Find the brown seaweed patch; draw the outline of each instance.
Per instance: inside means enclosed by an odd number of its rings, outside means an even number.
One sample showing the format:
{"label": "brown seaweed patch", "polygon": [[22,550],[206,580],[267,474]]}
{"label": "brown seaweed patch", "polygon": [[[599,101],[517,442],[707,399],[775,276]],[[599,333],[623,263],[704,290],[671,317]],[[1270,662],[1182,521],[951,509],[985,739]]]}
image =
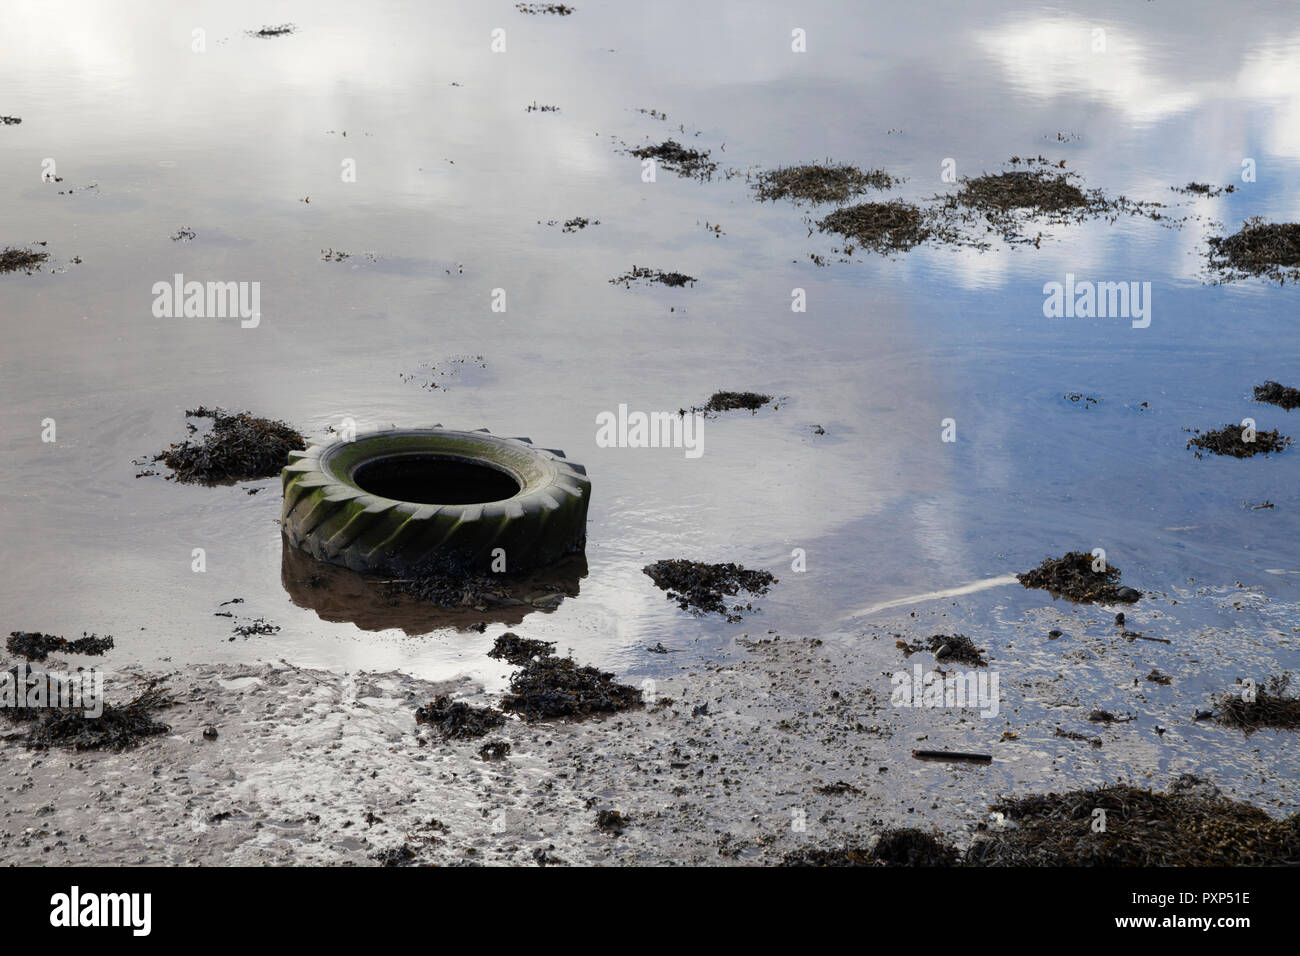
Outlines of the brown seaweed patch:
{"label": "brown seaweed patch", "polygon": [[1269,381],[1261,385],[1255,386],[1253,392],[1255,401],[1263,403],[1274,404],[1288,411],[1300,406],[1300,389],[1283,386],[1279,383],[1274,381]]}
{"label": "brown seaweed patch", "polygon": [[174,443],[152,459],[166,464],[173,472],[168,479],[188,483],[216,484],[278,476],[287,463],[289,451],[305,449],[306,443],[302,435],[282,421],[253,417],[250,412],[228,413],[220,408],[201,408],[186,411],[186,417],[212,419],[212,428],[202,441]]}
{"label": "brown seaweed patch", "polygon": [[691,412],[710,413],[718,413],[734,410],[748,410],[755,412],[764,405],[772,402],[774,397],[770,395],[748,391],[729,391],[723,390],[715,392],[705,404],[692,407]]}
{"label": "brown seaweed patch", "polygon": [[415,716],[417,722],[432,725],[444,738],[469,739],[483,736],[506,723],[506,716],[491,708],[473,706],[463,701],[454,701],[446,695],[440,695],[429,703],[416,709]]}
{"label": "brown seaweed patch", "polygon": [[983,248],[988,246],[983,236],[960,236],[959,225],[980,226],[999,233],[1005,242],[1040,244],[1041,232],[1031,239],[1027,231],[1032,224],[1058,224],[1078,223],[1093,219],[1108,219],[1113,222],[1121,215],[1142,216],[1157,221],[1167,219],[1162,203],[1134,201],[1123,196],[1111,197],[1100,190],[1086,188],[1079,174],[1065,170],[1065,160],[1053,163],[1040,156],[1031,158],[1012,157],[1006,165],[1016,168],[961,179],[957,193],[939,197],[938,215],[948,223],[953,242]]}
{"label": "brown seaweed patch", "polygon": [[607,281],[611,284],[623,284],[629,289],[633,281],[644,281],[650,283],[656,283],[672,287],[680,287],[690,284],[692,288],[697,278],[678,272],[669,272],[634,265],[630,271]]}
{"label": "brown seaweed patch", "polygon": [[[107,749],[121,751],[135,747],[146,738],[170,732],[169,725],[155,720],[153,714],[175,703],[175,699],[156,682],[152,680],[142,692],[126,704],[116,705],[104,701],[101,713],[96,717],[87,716],[83,710],[56,706],[4,708],[3,712],[11,721],[32,723],[25,742],[30,749],[63,747],[75,750],[92,750]],[[23,666],[9,671],[19,677],[20,687],[28,679]]]}
{"label": "brown seaweed patch", "polygon": [[[862,203],[836,210],[817,223],[817,227],[822,233],[831,232],[844,236],[857,245],[882,254],[907,251],[929,239],[934,232],[925,215],[919,207],[901,200],[885,203]],[[844,250],[846,255],[852,255],[853,247]]]}
{"label": "brown seaweed patch", "polygon": [[1115,565],[1103,565],[1102,571],[1094,570],[1094,562],[1098,560],[1088,553],[1075,551],[1060,558],[1047,558],[1036,568],[1015,576],[1025,588],[1038,588],[1047,590],[1055,597],[1063,597],[1079,603],[1133,603],[1140,599],[1140,592],[1132,588],[1119,586],[1121,571]]}
{"label": "brown seaweed patch", "polygon": [[554,655],[555,642],[523,638],[509,631],[497,638],[492,649],[487,656],[519,666],[525,665],[534,658]]}
{"label": "brown seaweed patch", "polygon": [[783,856],[781,865],[791,867],[847,867],[870,866],[919,867],[950,867],[959,864],[960,854],[955,847],[945,842],[939,834],[925,831],[918,828],[893,828],[883,831],[872,846],[851,843],[836,847],[816,847],[791,851]]}
{"label": "brown seaweed patch", "polygon": [[22,248],[8,247],[0,251],[0,274],[10,273],[20,271],[30,275],[39,270],[41,264],[49,259],[49,253]]}
{"label": "brown seaweed patch", "polygon": [[561,717],[581,718],[600,713],[611,713],[643,705],[642,694],[637,687],[616,682],[613,674],[590,666],[578,665],[571,657],[559,658],[548,653],[530,660],[511,679],[508,692],[502,697],[501,706],[503,710],[519,713],[525,720],[532,721]]}
{"label": "brown seaweed patch", "polygon": [[728,607],[726,598],[738,596],[742,590],[755,595],[767,594],[771,585],[780,581],[769,572],[760,570],[748,570],[734,563],[711,564],[680,559],[659,561],[643,567],[643,572],[651,577],[657,587],[666,592],[669,599],[677,602],[680,608],[700,617],[715,612],[734,624],[742,619],[742,613],[757,610],[751,603],[736,603]]}
{"label": "brown seaweed patch", "polygon": [[69,641],[64,637],[34,632],[26,632],[14,631],[7,639],[6,646],[10,653],[17,654],[29,660],[46,660],[51,652],[92,655],[101,655],[114,647],[114,641],[112,636],[99,637],[93,634],[85,634],[80,638]]}
{"label": "brown seaweed patch", "polygon": [[865,171],[850,164],[807,164],[776,168],[759,173],[752,185],[757,199],[761,201],[772,201],[783,199],[813,203],[845,202],[872,189],[882,190],[890,188],[900,181],[882,170],[876,169]]}
{"label": "brown seaweed patch", "polygon": [[1240,458],[1247,458],[1260,454],[1266,455],[1282,451],[1293,442],[1291,438],[1280,434],[1278,430],[1269,431],[1246,428],[1239,424],[1230,423],[1220,428],[1203,432],[1199,429],[1183,429],[1194,436],[1186,442],[1186,448],[1195,450],[1195,458],[1202,459],[1205,453]]}
{"label": "brown seaweed patch", "polygon": [[1259,217],[1252,217],[1244,222],[1242,229],[1232,235],[1211,237],[1208,241],[1209,248],[1208,259],[1210,270],[1217,274],[1216,283],[1224,283],[1249,277],[1263,277],[1283,284],[1300,280],[1300,223],[1269,223]]}
{"label": "brown seaweed patch", "polygon": [[971,639],[961,634],[946,635],[939,634],[931,636],[923,641],[918,640],[908,643],[899,640],[896,644],[908,658],[914,653],[928,650],[934,654],[936,661],[949,661],[967,664],[973,666],[987,666],[987,661],[983,656],[983,650],[977,647]]}
{"label": "brown seaweed patch", "polygon": [[699,150],[686,147],[670,139],[661,143],[627,149],[628,153],[642,160],[653,159],[658,166],[681,176],[698,179],[702,181],[711,179],[718,167],[718,162],[711,160],[709,150]]}
{"label": "brown seaweed patch", "polygon": [[[1006,799],[990,808],[1019,824],[1016,828],[999,829],[976,841],[966,853],[967,866],[1232,866],[1293,864],[1300,856],[1300,813],[1279,821],[1257,807],[1224,798],[1215,791],[1209,794],[1196,778],[1183,778],[1163,794],[1124,785]],[[1097,829],[1095,821],[1104,817],[1105,829]]]}
{"label": "brown seaweed patch", "polygon": [[1291,683],[1291,674],[1285,673],[1269,678],[1263,687],[1251,687],[1247,690],[1222,694],[1214,702],[1213,715],[1217,722],[1243,730],[1248,734],[1262,728],[1300,730],[1300,697],[1287,693]]}

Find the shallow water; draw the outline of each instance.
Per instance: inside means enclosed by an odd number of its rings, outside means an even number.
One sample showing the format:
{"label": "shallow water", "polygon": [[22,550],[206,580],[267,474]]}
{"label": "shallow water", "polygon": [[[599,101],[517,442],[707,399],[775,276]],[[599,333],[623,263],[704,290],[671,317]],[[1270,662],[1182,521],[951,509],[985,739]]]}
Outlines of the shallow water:
{"label": "shallow water", "polygon": [[[1290,3],[1259,4],[1247,18],[1210,3],[1156,4],[942,3],[934,14],[833,2],[794,14],[783,4],[580,5],[573,17],[522,16],[512,6],[230,2],[217,6],[158,5],[129,17],[94,2],[10,3],[0,41],[0,112],[24,120],[0,130],[4,246],[44,241],[52,259],[40,274],[0,276],[3,325],[0,510],[6,629],[114,633],[110,664],[287,658],[298,665],[502,678],[479,633],[367,631],[296,606],[281,584],[278,481],[210,489],[136,477],[132,460],[185,438],[182,410],[206,403],[287,419],[315,440],[349,416],[361,427],[437,423],[528,436],[587,465],[593,482],[587,573],[579,595],[517,627],[627,676],[657,675],[727,651],[737,634],[777,631],[864,636],[888,604],[1028,569],[1046,556],[1102,546],[1129,584],[1169,595],[1132,613],[1141,625],[1203,635],[1217,663],[1189,666],[1177,702],[1151,705],[1181,715],[1238,676],[1298,666],[1297,450],[1264,459],[1193,459],[1182,430],[1242,420],[1295,432],[1294,416],[1249,401],[1253,384],[1300,381],[1294,287],[1204,284],[1203,239],[1252,215],[1300,219],[1300,29]],[[918,200],[953,189],[939,178],[946,157],[962,176],[996,171],[1013,154],[1063,159],[1092,186],[1202,217],[1174,230],[1140,217],[1048,229],[1040,247],[919,248],[903,256],[840,262],[789,203],[755,204],[744,176],[641,181],[641,163],[616,148],[671,137],[740,172],[826,157],[907,177],[891,195]],[[639,570],[649,561],[676,556],[770,568],[782,579],[743,625],[687,618]],[[676,449],[596,448],[596,414],[617,409],[677,410],[722,388],[770,391],[780,406],[708,421],[700,459]],[[1007,584],[943,598],[1015,676],[1052,666],[1055,644],[1012,653],[1016,631],[1050,612],[1105,619]],[[152,285],[179,272],[189,279],[261,283],[261,321],[154,318]],[[1152,283],[1152,320],[1043,318],[1044,282],[1082,279]],[[688,273],[700,281],[683,289],[609,284],[635,264]],[[218,605],[237,596],[233,612],[278,623],[278,635],[233,640]],[[1169,191],[1192,180],[1238,185],[1234,194],[1194,200]],[[1080,667],[1074,693],[1096,697],[1115,679]],[[1246,610],[1196,588],[1239,590],[1258,596]],[[296,34],[259,40],[245,31],[292,20]],[[1213,756],[1223,738],[1189,741],[1196,757]],[[808,53],[789,51],[794,27],[807,30]],[[506,28],[506,53],[489,52],[493,28]],[[600,220],[574,233],[546,221]],[[40,441],[44,418],[56,419],[57,442]],[[807,312],[791,312],[793,289],[806,289]],[[1090,408],[1063,399],[1067,391],[1102,399]],[[805,549],[807,572],[790,571],[793,549]],[[1243,158],[1255,160],[1257,182],[1241,182]],[[191,571],[193,548],[206,551],[207,572]],[[939,440],[945,418],[955,419],[957,442]],[[507,311],[492,312],[493,289],[506,289]],[[41,181],[49,157],[63,182]],[[656,641],[683,653],[646,654]]]}

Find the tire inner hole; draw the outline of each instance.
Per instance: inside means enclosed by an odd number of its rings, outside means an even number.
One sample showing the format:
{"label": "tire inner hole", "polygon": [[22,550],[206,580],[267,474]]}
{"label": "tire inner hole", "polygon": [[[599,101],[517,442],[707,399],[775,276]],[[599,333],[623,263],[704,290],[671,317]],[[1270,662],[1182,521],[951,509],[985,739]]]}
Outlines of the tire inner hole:
{"label": "tire inner hole", "polygon": [[433,455],[400,455],[364,463],[355,470],[352,477],[356,485],[364,491],[378,496],[412,503],[457,505],[495,502],[513,497],[521,490],[520,484],[510,475],[493,467],[456,458]]}

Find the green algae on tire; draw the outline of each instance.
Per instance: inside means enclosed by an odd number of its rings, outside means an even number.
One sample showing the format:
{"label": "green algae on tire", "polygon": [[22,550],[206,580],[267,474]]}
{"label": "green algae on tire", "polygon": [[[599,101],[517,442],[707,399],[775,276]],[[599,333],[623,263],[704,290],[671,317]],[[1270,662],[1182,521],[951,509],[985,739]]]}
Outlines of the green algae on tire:
{"label": "green algae on tire", "polygon": [[534,447],[530,439],[496,437],[486,430],[458,431],[435,426],[423,429],[387,430],[324,443],[292,454],[282,473],[282,523],[288,542],[318,559],[364,573],[406,574],[436,559],[449,559],[468,569],[512,572],[547,565],[584,547],[590,487],[585,468],[566,459],[562,451]]}

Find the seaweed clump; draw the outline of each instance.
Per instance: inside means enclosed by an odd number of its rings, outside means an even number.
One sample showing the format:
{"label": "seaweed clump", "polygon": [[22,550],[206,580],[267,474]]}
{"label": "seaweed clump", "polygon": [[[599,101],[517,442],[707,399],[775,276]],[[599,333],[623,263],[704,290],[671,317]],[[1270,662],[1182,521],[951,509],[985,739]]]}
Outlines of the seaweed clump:
{"label": "seaweed clump", "polygon": [[7,247],[0,251],[0,274],[22,271],[29,275],[40,270],[40,264],[49,258],[49,253],[14,247]]}
{"label": "seaweed clump", "polygon": [[756,610],[751,603],[727,605],[726,598],[738,596],[742,590],[755,595],[767,594],[772,584],[780,582],[769,571],[749,570],[734,563],[712,564],[681,559],[659,560],[643,568],[643,572],[683,610],[690,611],[696,616],[718,613],[734,624],[742,619],[742,612]]}
{"label": "seaweed clump", "polygon": [[682,287],[689,284],[693,287],[696,278],[680,272],[669,272],[634,265],[630,271],[609,280],[610,284],[622,284],[629,289],[633,281],[645,281],[651,283],[656,283],[672,287]]}
{"label": "seaweed clump", "polygon": [[764,405],[773,401],[773,396],[749,391],[724,391],[716,391],[704,405],[692,407],[691,412],[716,413],[732,410],[743,409],[755,412]]}
{"label": "seaweed clump", "polygon": [[1182,187],[1171,186],[1170,190],[1187,195],[1196,195],[1214,198],[1225,193],[1232,193],[1236,191],[1236,187],[1230,184],[1222,187],[1216,187],[1206,183],[1190,182]]}
{"label": "seaweed clump", "polygon": [[552,656],[556,643],[524,638],[508,631],[497,638],[492,649],[487,656],[518,666],[525,665],[536,657]]}
{"label": "seaweed clump", "polygon": [[5,644],[9,652],[24,657],[28,660],[39,661],[46,660],[51,652],[92,655],[101,655],[114,647],[114,639],[110,636],[100,637],[83,633],[83,637],[69,641],[64,637],[33,632],[24,632],[16,631],[11,633]]}
{"label": "seaweed clump", "polygon": [[[1129,200],[1123,196],[1111,198],[1098,189],[1084,189],[1079,175],[1064,169],[1064,161],[1052,163],[1039,156],[1032,158],[1012,157],[1007,164],[1016,168],[997,173],[962,178],[957,193],[940,198],[939,214],[954,224],[961,222],[975,224],[982,220],[988,229],[998,232],[1006,242],[1041,244],[1041,233],[1031,240],[1025,232],[1032,222],[1055,224],[1076,223],[1095,218],[1115,219],[1121,214],[1146,216],[1154,220],[1163,219],[1162,204]],[[986,244],[980,239],[966,239],[964,243],[983,248]]]}
{"label": "seaweed clump", "polygon": [[658,144],[634,148],[627,151],[640,159],[652,159],[661,167],[682,176],[702,180],[710,180],[718,167],[718,163],[711,160],[709,151],[688,148],[671,139]]}
{"label": "seaweed clump", "polygon": [[446,695],[440,695],[428,704],[417,708],[415,714],[417,723],[425,723],[435,727],[444,738],[470,739],[483,736],[504,724],[506,720],[505,716],[492,708],[471,706],[463,701],[454,701]]}
{"label": "seaweed clump", "polygon": [[882,190],[890,188],[899,181],[880,169],[865,171],[850,164],[807,164],[777,168],[759,174],[752,186],[759,201],[773,201],[781,199],[814,203],[845,202],[871,188]]}
{"label": "seaweed clump", "polygon": [[633,686],[615,682],[613,674],[590,666],[579,665],[570,657],[556,658],[549,650],[525,662],[521,670],[513,676],[501,703],[502,710],[517,712],[527,721],[561,717],[585,717],[598,713],[610,713],[641,706],[643,702],[640,690]]}
{"label": "seaweed clump", "polygon": [[230,414],[220,408],[201,408],[186,411],[186,417],[213,419],[212,428],[202,441],[175,443],[152,459],[166,464],[174,472],[168,479],[186,483],[216,484],[278,476],[287,462],[289,451],[306,448],[305,438],[283,421],[254,417],[248,412]]}
{"label": "seaweed clump", "polygon": [[[64,747],[75,750],[98,750],[107,749],[118,751],[134,748],[146,738],[170,732],[170,726],[154,719],[153,713],[175,704],[175,699],[155,681],[128,703],[120,705],[103,702],[102,711],[97,717],[86,716],[83,710],[57,706],[4,708],[5,715],[15,722],[32,722],[25,742],[30,749],[46,749]],[[20,686],[25,686],[27,678],[22,669],[11,669],[10,673],[19,676]]]}
{"label": "seaweed clump", "polygon": [[[934,230],[919,207],[901,200],[885,203],[862,203],[836,210],[817,223],[818,231],[838,233],[871,251],[883,254],[907,251],[933,236]],[[854,250],[850,245],[843,252],[850,256]]]}
{"label": "seaweed clump", "polygon": [[[1213,787],[1207,790],[1197,778],[1183,777],[1163,794],[1124,785],[1007,799],[991,807],[1019,825],[1015,828],[999,829],[973,843],[966,855],[967,866],[1246,866],[1294,864],[1300,857],[1300,812],[1280,821],[1253,805],[1223,798]],[[1097,820],[1104,819],[1104,828],[1096,829]]]}
{"label": "seaweed clump", "polygon": [[1217,283],[1221,284],[1249,277],[1264,277],[1284,285],[1287,280],[1294,282],[1300,279],[1300,223],[1270,223],[1257,216],[1244,221],[1243,228],[1231,236],[1209,238],[1209,268],[1218,274]]}
{"label": "seaweed clump", "polygon": [[[1194,436],[1186,442],[1186,448],[1195,448],[1195,457],[1201,460],[1206,452],[1222,456],[1246,458],[1259,454],[1266,455],[1281,451],[1292,443],[1292,438],[1281,435],[1277,429],[1270,431],[1245,429],[1241,425],[1230,423],[1221,428],[1202,432],[1198,429],[1184,429]],[[1254,440],[1247,440],[1246,434],[1251,434]]]}
{"label": "seaweed clump", "polygon": [[847,844],[843,846],[801,849],[783,855],[782,865],[790,867],[846,867],[869,866],[920,867],[952,867],[960,861],[960,853],[955,847],[942,841],[938,835],[916,828],[891,828],[882,832],[873,846],[869,847],[861,844]]}
{"label": "seaweed clump", "polygon": [[389,595],[404,594],[442,608],[483,608],[504,603],[510,599],[503,575],[479,572],[457,557],[438,556],[416,566],[408,577],[384,581],[383,588]]}
{"label": "seaweed clump", "polygon": [[1262,728],[1300,730],[1300,697],[1286,693],[1291,683],[1291,674],[1285,673],[1280,676],[1270,677],[1264,686],[1256,689],[1253,694],[1234,693],[1230,692],[1220,695],[1215,701],[1213,712],[1215,719],[1219,723],[1240,729],[1249,734]]}
{"label": "seaweed clump", "polygon": [[1255,401],[1263,403],[1274,404],[1288,411],[1300,406],[1300,389],[1292,387],[1286,387],[1274,381],[1269,381],[1262,385],[1255,386],[1253,392]]}
{"label": "seaweed clump", "polygon": [[915,641],[909,644],[898,640],[897,645],[907,657],[916,652],[926,650],[932,651],[937,661],[948,661],[968,664],[972,666],[987,666],[987,662],[983,656],[983,651],[977,647],[971,639],[962,634],[946,635],[939,634],[931,636],[924,641]]}
{"label": "seaweed clump", "polygon": [[1119,586],[1121,573],[1118,567],[1107,564],[1102,572],[1093,569],[1094,558],[1091,554],[1076,551],[1059,558],[1047,558],[1035,569],[1016,575],[1018,581],[1026,588],[1047,589],[1055,598],[1063,596],[1076,603],[1133,603],[1140,599],[1140,592],[1132,588]]}

